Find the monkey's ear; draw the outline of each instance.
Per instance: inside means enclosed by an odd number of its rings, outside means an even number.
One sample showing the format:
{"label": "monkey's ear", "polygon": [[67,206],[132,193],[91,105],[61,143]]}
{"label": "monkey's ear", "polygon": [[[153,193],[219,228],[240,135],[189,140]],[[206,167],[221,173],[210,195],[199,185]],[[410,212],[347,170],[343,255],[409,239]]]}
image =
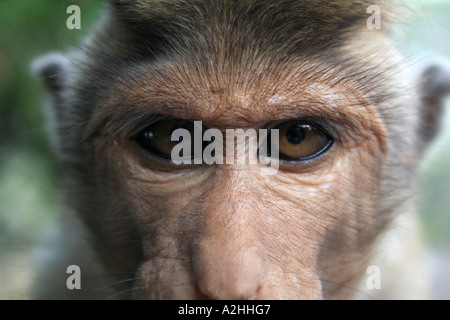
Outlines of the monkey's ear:
{"label": "monkey's ear", "polygon": [[450,64],[446,61],[440,61],[442,62],[437,62],[430,65],[425,68],[421,75],[420,84],[421,96],[422,102],[421,119],[422,137],[425,144],[429,143],[435,136],[439,129],[439,121],[441,118],[443,111],[444,98],[450,93]]}
{"label": "monkey's ear", "polygon": [[67,80],[68,71],[70,67],[70,61],[66,57],[59,53],[51,53],[35,59],[32,63],[31,68],[33,73],[43,80],[46,86],[52,93],[56,98],[60,93],[65,87]]}

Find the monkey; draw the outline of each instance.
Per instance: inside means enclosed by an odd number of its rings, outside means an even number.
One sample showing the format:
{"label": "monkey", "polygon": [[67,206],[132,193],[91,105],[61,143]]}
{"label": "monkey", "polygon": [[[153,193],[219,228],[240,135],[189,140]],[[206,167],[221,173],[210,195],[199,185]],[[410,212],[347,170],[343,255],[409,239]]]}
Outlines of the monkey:
{"label": "monkey", "polygon": [[[425,298],[428,290],[419,235],[415,228],[413,186],[418,164],[438,131],[444,95],[450,90],[449,71],[437,64],[417,73],[398,48],[392,32],[403,13],[403,4],[397,1],[335,0],[330,1],[282,0],[108,0],[103,16],[79,48],[66,54],[50,54],[39,61],[38,72],[51,93],[52,140],[64,174],[65,226],[51,241],[61,254],[44,266],[36,299],[196,299],[267,300],[387,298]],[[263,176],[259,169],[265,164],[174,164],[170,152],[186,139],[170,139],[177,129],[194,132],[194,121],[201,122],[202,130],[267,129],[278,137],[266,156],[273,158],[278,150],[278,172]],[[78,264],[82,274],[81,290],[66,289],[66,267]],[[367,271],[371,265],[380,267],[382,285],[379,291],[367,291]],[[367,7],[374,5],[381,9],[381,28],[367,28]],[[399,266],[412,271],[416,276],[402,277],[388,274]],[[199,150],[209,145],[203,141]]]}

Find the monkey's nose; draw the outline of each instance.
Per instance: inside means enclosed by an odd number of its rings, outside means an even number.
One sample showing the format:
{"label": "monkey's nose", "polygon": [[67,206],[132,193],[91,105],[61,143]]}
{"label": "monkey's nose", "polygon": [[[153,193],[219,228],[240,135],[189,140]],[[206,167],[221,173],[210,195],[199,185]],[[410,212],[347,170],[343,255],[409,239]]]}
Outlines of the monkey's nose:
{"label": "monkey's nose", "polygon": [[262,283],[263,273],[263,265],[256,249],[243,247],[229,250],[221,250],[215,246],[211,246],[203,245],[194,264],[195,268],[195,274],[198,287],[202,294],[211,299],[226,300],[242,300],[257,299],[257,295]]}

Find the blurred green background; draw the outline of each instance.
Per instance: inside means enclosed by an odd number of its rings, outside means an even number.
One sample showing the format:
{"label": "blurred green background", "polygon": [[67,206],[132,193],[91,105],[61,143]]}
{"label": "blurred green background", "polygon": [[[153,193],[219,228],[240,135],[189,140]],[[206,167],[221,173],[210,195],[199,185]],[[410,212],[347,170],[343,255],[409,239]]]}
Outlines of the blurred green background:
{"label": "blurred green background", "polygon": [[[99,18],[104,3],[100,1],[30,0],[0,0],[0,299],[29,299],[28,287],[33,275],[33,260],[36,253],[35,245],[49,229],[58,217],[60,197],[60,173],[53,156],[51,146],[47,138],[46,116],[44,99],[45,91],[42,85],[30,71],[30,63],[36,57],[51,51],[66,51],[77,45],[82,37]],[[450,111],[448,106],[443,122],[443,132],[425,159],[418,181],[420,201],[420,210],[426,239],[432,253],[436,253],[444,258],[449,255],[450,235]],[[436,56],[450,59],[450,0],[434,1],[413,1],[416,16],[402,29],[401,44],[405,53],[420,63]],[[75,3],[81,7],[82,30],[70,30],[66,29],[67,7]],[[450,264],[442,260],[446,269],[450,270]],[[444,283],[444,288],[450,288],[450,283]]]}

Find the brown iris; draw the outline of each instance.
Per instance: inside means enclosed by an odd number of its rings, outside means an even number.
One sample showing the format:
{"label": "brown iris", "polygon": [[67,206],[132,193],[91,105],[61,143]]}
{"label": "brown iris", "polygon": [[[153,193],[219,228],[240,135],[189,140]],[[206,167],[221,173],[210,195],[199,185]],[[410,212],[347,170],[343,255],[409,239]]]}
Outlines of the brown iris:
{"label": "brown iris", "polygon": [[177,141],[172,141],[172,133],[178,129],[183,129],[188,130],[192,138],[194,135],[194,122],[180,119],[169,119],[167,120],[161,120],[156,122],[148,127],[136,137],[136,140],[141,147],[159,157],[170,160],[172,151],[175,146],[182,141],[182,137]]}
{"label": "brown iris", "polygon": [[279,147],[280,157],[282,160],[297,161],[307,160],[318,156],[327,150],[331,146],[333,139],[322,130],[311,124],[300,121],[289,121],[280,124],[273,129],[279,129]]}

